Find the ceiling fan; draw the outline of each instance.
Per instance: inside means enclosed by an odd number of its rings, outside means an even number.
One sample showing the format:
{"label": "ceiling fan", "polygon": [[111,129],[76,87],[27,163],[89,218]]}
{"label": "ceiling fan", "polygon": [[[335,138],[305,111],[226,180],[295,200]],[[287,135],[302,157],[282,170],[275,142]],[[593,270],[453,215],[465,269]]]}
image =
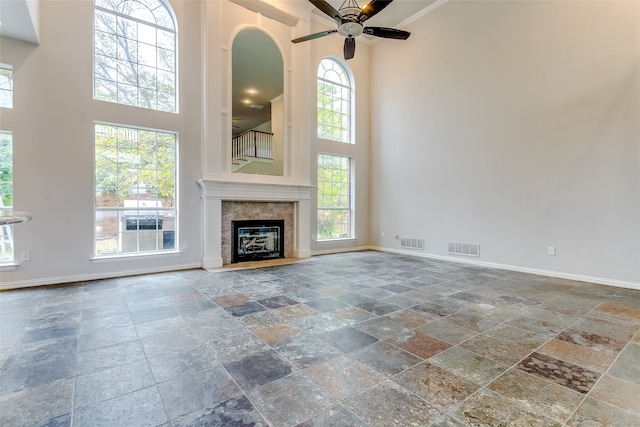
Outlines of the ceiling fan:
{"label": "ceiling fan", "polygon": [[324,31],[312,34],[292,40],[293,43],[298,43],[323,37],[334,33],[338,33],[345,38],[343,53],[346,60],[353,58],[355,53],[355,37],[364,34],[384,38],[405,40],[410,36],[409,32],[392,28],[382,27],[365,27],[364,22],[378,13],[390,4],[394,0],[372,0],[367,4],[361,8],[357,5],[356,0],[345,0],[338,11],[325,0],[309,0],[314,6],[334,20],[338,25],[337,29]]}

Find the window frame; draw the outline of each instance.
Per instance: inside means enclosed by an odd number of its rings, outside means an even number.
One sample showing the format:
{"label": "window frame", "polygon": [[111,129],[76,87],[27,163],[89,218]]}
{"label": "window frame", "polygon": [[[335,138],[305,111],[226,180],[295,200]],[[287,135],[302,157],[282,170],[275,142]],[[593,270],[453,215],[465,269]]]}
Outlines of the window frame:
{"label": "window frame", "polygon": [[[331,56],[326,56],[319,62],[316,75],[316,137],[321,140],[331,141],[348,144],[354,144],[355,140],[355,113],[354,79],[349,67],[339,58]],[[340,97],[332,97],[337,100],[342,104],[347,102],[347,106],[339,111],[332,109],[322,109],[330,114],[346,116],[346,121],[348,127],[343,126],[339,127],[331,127],[337,129],[339,133],[347,132],[347,137],[335,138],[330,137],[332,132],[321,123],[320,104],[320,98],[326,94],[320,91],[320,87],[321,83],[331,85],[340,89],[340,91],[348,91],[348,95]],[[328,79],[327,74],[331,72],[337,73],[340,81],[339,83],[336,79]],[[326,62],[331,62],[331,67],[325,67]],[[319,76],[322,68],[324,70],[323,77]],[[339,72],[335,72],[336,68]],[[336,92],[335,88],[332,92]]]}
{"label": "window frame", "polygon": [[[6,183],[0,180],[0,209],[12,209],[13,207],[14,194],[13,169],[14,162],[13,149],[13,132],[10,131],[0,130],[0,134],[4,135],[8,135],[8,143],[10,155],[10,164],[7,169],[10,171],[11,179]],[[5,267],[15,265],[15,252],[14,229],[12,224],[0,225],[0,267]],[[4,192],[2,189],[6,185],[9,189],[9,199],[11,203],[5,207],[3,197]],[[5,256],[5,244],[9,246],[10,256]],[[1,169],[0,173],[4,173]]]}
{"label": "window frame", "polygon": [[[355,238],[354,216],[354,159],[350,156],[325,152],[318,152],[316,160],[317,171],[316,188],[316,242],[322,242],[344,240],[350,240]],[[343,159],[347,159],[347,183],[346,181],[348,191],[347,198],[347,203],[342,207],[337,207],[323,206],[320,201],[321,197],[320,190],[321,186],[320,173],[321,175],[320,158],[322,156]],[[348,231],[347,235],[325,237],[321,237],[320,222],[319,218],[321,212],[329,212],[345,211],[348,215],[348,220],[342,224],[348,226]]]}
{"label": "window frame", "polygon": [[[0,104],[0,108],[13,109],[13,97],[14,93],[13,82],[13,66],[8,64],[0,63],[0,74],[4,75],[5,73],[8,75],[7,80],[7,88],[0,87],[0,93],[7,93],[8,104],[4,105]],[[1,76],[0,75],[0,79],[5,79]],[[3,80],[0,80],[1,84]]]}
{"label": "window frame", "polygon": [[[93,261],[116,259],[146,256],[164,256],[179,253],[179,211],[178,207],[179,199],[179,134],[175,131],[99,121],[94,121],[94,208]],[[118,134],[124,129],[134,132],[149,132],[173,136],[173,206],[166,207],[158,206],[156,202],[161,201],[157,196],[153,199],[138,198],[135,206],[127,205],[124,198],[121,204],[116,194],[116,206],[107,206],[99,207],[98,194],[101,187],[97,181],[97,165],[98,153],[97,148],[98,126],[111,127],[115,128]],[[116,236],[116,251],[102,253],[98,253],[98,240],[99,235],[98,226],[99,221],[98,212],[115,212],[117,229]],[[164,229],[164,213],[161,221],[156,220],[156,229],[141,228],[138,222],[138,229],[130,230],[126,221],[127,212],[153,212],[167,212],[173,215],[174,224],[172,229]],[[140,250],[140,231],[146,232],[154,229],[156,250]],[[124,244],[122,231],[131,232],[137,231],[136,240],[136,250],[123,251]],[[165,249],[158,248],[161,231],[164,245],[164,231],[173,231],[173,247]],[[127,225],[126,229],[122,230],[122,224],[123,218]],[[121,187],[120,182],[116,180],[115,185],[116,189]],[[124,162],[117,162],[119,169]],[[136,168],[137,172],[148,169]],[[135,189],[147,188],[139,185]],[[155,206],[151,203],[139,203],[142,202],[155,202]],[[123,145],[131,141],[123,140]],[[168,190],[170,187],[161,187]],[[156,175],[156,183],[159,181]]]}
{"label": "window frame", "polygon": [[[110,0],[94,0],[93,33],[93,99],[98,101],[107,102],[169,113],[179,113],[178,84],[178,36],[177,21],[173,10],[167,0],[154,0],[158,5],[152,12],[144,2],[137,0],[127,0],[126,2],[138,3],[144,6],[154,18],[156,22],[135,17],[117,10],[119,5],[125,2],[121,0],[116,6],[109,8],[102,5]],[[139,55],[136,59],[130,58],[119,60],[119,38],[133,42],[137,45],[132,49],[138,52],[141,45],[155,49],[154,66],[144,64]],[[98,13],[110,14],[116,21],[114,32],[101,31],[98,27]],[[121,37],[120,30],[117,24],[119,18],[136,24],[135,38]],[[155,43],[144,43],[138,35],[139,24],[154,29]],[[115,40],[113,46],[106,46],[105,51],[112,47],[112,56],[98,53],[99,48],[104,46],[97,44],[100,34],[107,38],[112,35]],[[111,74],[111,79],[106,79],[104,75],[98,75],[97,65],[99,56],[107,59],[103,63],[115,62],[110,71],[105,70],[104,74]],[[172,34],[172,51],[163,48],[158,41],[158,30]],[[172,91],[161,91],[158,82],[158,74],[171,74]],[[167,51],[172,53],[170,69],[162,69],[159,64],[160,51]],[[112,95],[116,99],[109,99],[105,96],[101,97],[99,91],[100,81],[106,86],[112,86]],[[171,23],[172,28],[158,24],[158,16],[153,14],[161,5],[163,8],[164,20]],[[145,87],[141,82],[141,75],[143,70],[151,70],[156,74],[146,77],[154,83]],[[130,96],[135,97],[135,102],[125,102],[121,99],[126,98],[126,86],[131,90]],[[172,104],[170,108],[161,108],[162,94],[168,95],[165,103]],[[151,94],[152,105],[146,105],[140,98]],[[127,65],[135,70],[122,73],[119,64]],[[131,79],[135,80],[135,84],[126,84],[124,80],[127,73]],[[127,57],[131,54],[131,50],[125,50]]]}

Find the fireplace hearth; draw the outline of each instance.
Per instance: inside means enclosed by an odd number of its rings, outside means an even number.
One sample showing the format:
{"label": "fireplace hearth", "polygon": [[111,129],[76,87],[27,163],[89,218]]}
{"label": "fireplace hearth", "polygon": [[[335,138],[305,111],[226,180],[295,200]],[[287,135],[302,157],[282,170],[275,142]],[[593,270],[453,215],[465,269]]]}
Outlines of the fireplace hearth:
{"label": "fireplace hearth", "polygon": [[233,239],[231,258],[232,263],[280,258],[284,258],[284,220],[241,220],[237,221],[232,221]]}

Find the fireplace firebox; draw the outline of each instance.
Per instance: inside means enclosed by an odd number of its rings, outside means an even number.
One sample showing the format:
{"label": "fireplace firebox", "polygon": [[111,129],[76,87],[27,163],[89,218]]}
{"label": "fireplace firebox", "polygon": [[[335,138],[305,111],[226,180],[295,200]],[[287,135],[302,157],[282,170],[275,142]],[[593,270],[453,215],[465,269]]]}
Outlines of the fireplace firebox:
{"label": "fireplace firebox", "polygon": [[232,221],[233,236],[233,243],[231,257],[232,263],[280,258],[284,258],[284,220],[240,220],[238,221]]}

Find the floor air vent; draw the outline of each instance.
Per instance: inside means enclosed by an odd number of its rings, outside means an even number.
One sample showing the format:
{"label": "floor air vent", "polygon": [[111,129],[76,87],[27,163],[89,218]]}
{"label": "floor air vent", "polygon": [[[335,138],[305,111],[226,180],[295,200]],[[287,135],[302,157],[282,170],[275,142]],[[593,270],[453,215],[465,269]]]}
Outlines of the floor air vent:
{"label": "floor air vent", "polygon": [[401,243],[400,247],[402,248],[409,249],[415,249],[424,250],[424,239],[406,238],[401,238]]}
{"label": "floor air vent", "polygon": [[479,257],[480,253],[479,254],[480,249],[479,244],[465,243],[448,243],[448,253],[452,254],[468,256],[472,256]]}

